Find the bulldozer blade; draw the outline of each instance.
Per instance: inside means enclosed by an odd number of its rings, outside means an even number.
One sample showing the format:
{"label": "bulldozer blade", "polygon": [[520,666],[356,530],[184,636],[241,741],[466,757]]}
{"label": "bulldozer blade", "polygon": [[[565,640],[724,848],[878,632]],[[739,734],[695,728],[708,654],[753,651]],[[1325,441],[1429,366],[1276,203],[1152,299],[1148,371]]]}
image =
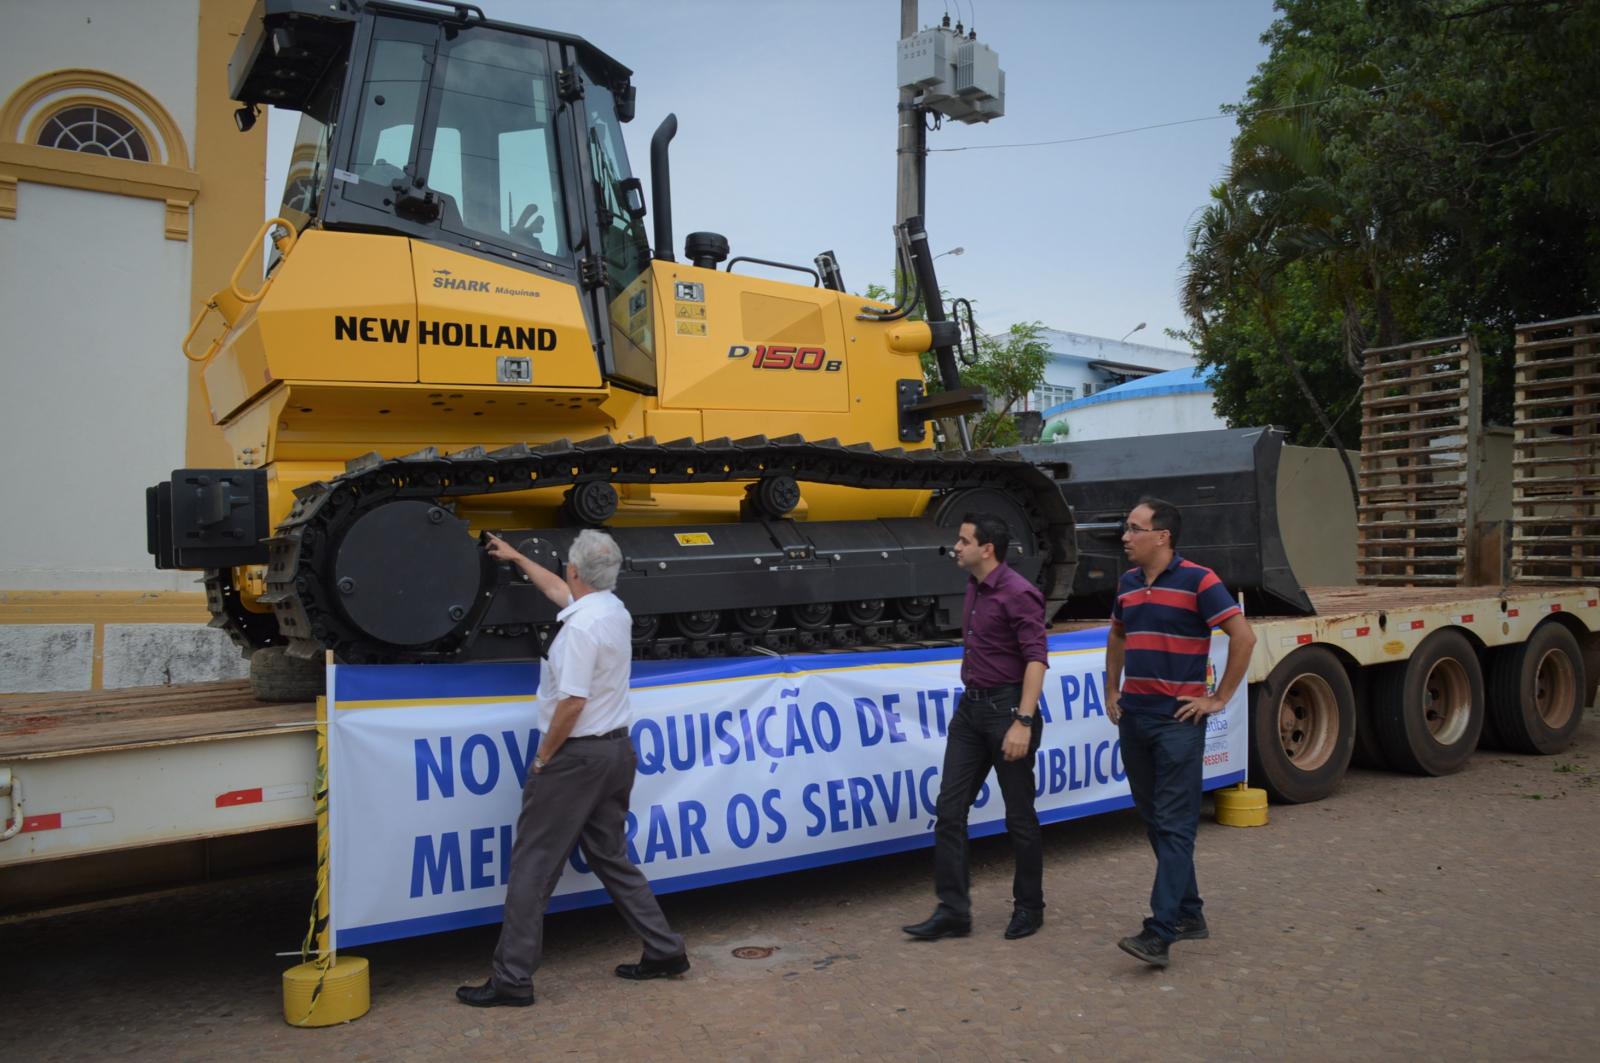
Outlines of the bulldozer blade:
{"label": "bulldozer blade", "polygon": [[1278,473],[1285,433],[1275,428],[1247,428],[1017,447],[1018,456],[1045,466],[1070,463],[1071,477],[1057,477],[1057,484],[1075,514],[1078,561],[1071,598],[1062,616],[1085,618],[1108,616],[1119,578],[1129,566],[1121,543],[1122,523],[1143,496],[1157,497],[1177,505],[1183,518],[1178,553],[1213,570],[1233,594],[1244,593],[1252,614],[1305,616],[1315,612],[1309,598],[1292,571],[1281,535],[1278,510]]}

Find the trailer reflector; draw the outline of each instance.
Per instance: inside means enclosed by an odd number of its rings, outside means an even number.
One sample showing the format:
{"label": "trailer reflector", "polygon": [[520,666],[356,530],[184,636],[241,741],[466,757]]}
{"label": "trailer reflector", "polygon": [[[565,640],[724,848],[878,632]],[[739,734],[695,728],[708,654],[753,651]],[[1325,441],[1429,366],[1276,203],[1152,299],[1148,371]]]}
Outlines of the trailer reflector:
{"label": "trailer reflector", "polygon": [[1409,626],[1411,630],[1418,630],[1425,627],[1425,621],[1420,619],[1411,621]]}
{"label": "trailer reflector", "polygon": [[1362,626],[1354,628],[1341,629],[1341,637],[1348,639],[1366,637],[1370,634],[1370,626]]}
{"label": "trailer reflector", "polygon": [[[24,816],[19,833],[36,833],[66,828],[112,822],[114,817],[111,809],[101,807]],[[6,825],[8,828],[11,821],[7,819]]]}
{"label": "trailer reflector", "polygon": [[304,797],[308,795],[308,788],[305,783],[241,789],[220,794],[215,798],[215,807],[220,808]]}
{"label": "trailer reflector", "polygon": [[231,791],[218,795],[215,800],[215,807],[221,808],[238,805],[258,803],[263,800],[263,788],[257,788]]}

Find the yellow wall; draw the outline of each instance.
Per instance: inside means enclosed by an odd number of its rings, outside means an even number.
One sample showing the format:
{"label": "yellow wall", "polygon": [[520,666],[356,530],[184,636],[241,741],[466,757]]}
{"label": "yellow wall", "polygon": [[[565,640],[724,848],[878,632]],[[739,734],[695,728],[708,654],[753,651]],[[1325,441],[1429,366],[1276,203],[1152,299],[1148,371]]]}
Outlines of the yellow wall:
{"label": "yellow wall", "polygon": [[[252,8],[252,0],[202,0],[200,11],[197,60],[195,166],[201,182],[194,208],[194,244],[190,315],[198,314],[214,291],[223,286],[261,224],[266,160],[266,121],[259,122],[249,133],[239,133],[232,117],[237,104],[228,98],[227,64]],[[190,363],[186,461],[190,467],[233,467],[232,454],[220,430],[213,425],[201,382],[200,365]]]}

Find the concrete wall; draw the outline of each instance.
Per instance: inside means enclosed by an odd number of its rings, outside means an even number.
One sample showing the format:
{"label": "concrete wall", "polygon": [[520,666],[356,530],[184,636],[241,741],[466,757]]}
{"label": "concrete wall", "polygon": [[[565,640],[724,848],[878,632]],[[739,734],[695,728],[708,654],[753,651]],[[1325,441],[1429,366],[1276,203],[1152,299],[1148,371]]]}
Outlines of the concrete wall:
{"label": "concrete wall", "polygon": [[1484,443],[1480,465],[1478,520],[1495,522],[1508,521],[1512,516],[1512,487],[1514,430],[1507,427],[1492,427],[1484,430]]}
{"label": "concrete wall", "polygon": [[20,188],[22,210],[0,230],[0,319],[8,323],[0,348],[0,444],[8,458],[0,467],[0,553],[0,589],[191,589],[193,573],[156,572],[144,547],[144,489],[183,464],[187,395],[185,363],[179,350],[189,292],[190,244],[162,238],[163,205],[158,201],[29,183]]}
{"label": "concrete wall", "polygon": [[1280,530],[1292,570],[1303,586],[1350,586],[1357,582],[1356,511],[1344,465],[1334,449],[1284,446],[1279,468],[1278,501]]}

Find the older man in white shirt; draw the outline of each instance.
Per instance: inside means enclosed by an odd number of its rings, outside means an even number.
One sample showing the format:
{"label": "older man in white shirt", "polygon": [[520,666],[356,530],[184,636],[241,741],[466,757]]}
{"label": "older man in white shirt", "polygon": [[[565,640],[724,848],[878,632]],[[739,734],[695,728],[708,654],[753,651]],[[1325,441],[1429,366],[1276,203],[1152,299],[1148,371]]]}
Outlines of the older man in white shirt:
{"label": "older man in white shirt", "polygon": [[641,962],[617,966],[616,975],[637,980],[680,974],[690,969],[683,938],[671,929],[644,875],[629,859],[624,825],[637,764],[630,737],[631,615],[613,592],[622,558],[614,539],[602,532],[587,529],[578,535],[570,549],[564,580],[491,534],[487,550],[496,560],[510,561],[560,607],[562,626],[541,668],[537,723],[543,737],[528,774],[510,864],[504,919],[490,978],[480,986],[460,986],[457,999],[472,1006],[526,1006],[535,1002],[532,976],[542,960],[544,912],[574,843],[581,843],[587,863],[607,889],[626,922],[645,942]]}

